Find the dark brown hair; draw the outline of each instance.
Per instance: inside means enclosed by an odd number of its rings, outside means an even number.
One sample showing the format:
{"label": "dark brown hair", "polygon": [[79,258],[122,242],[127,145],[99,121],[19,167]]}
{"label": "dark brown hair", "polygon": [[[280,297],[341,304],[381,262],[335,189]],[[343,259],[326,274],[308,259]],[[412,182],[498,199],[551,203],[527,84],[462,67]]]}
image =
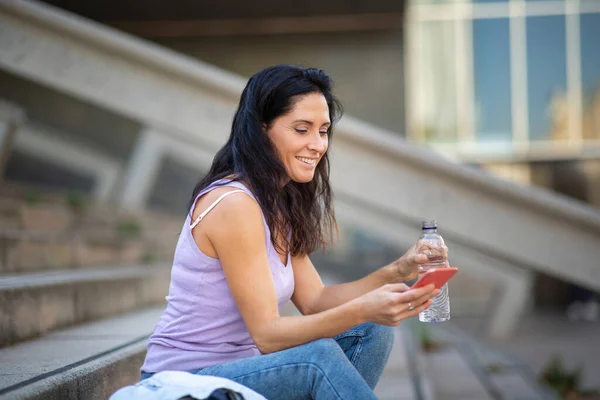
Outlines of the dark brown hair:
{"label": "dark brown hair", "polygon": [[[229,139],[216,155],[209,171],[196,186],[189,204],[190,209],[198,194],[216,180],[230,176],[246,185],[255,194],[271,233],[271,239],[278,252],[283,253],[288,249],[293,256],[309,254],[318,247],[323,248],[332,241],[337,228],[332,202],[332,192],[329,181],[330,167],[327,151],[316,168],[314,178],[306,184],[290,181],[282,188],[281,183],[287,176],[287,172],[263,126],[270,126],[275,119],[291,111],[294,105],[302,96],[313,93],[321,93],[327,102],[331,124],[329,131],[329,142],[331,146],[333,127],[343,113],[341,105],[332,92],[333,82],[325,72],[318,69],[287,65],[277,65],[264,69],[251,77],[242,93],[239,105],[235,114]],[[285,245],[285,250],[278,245],[278,240]],[[291,236],[287,234],[291,227]]]}

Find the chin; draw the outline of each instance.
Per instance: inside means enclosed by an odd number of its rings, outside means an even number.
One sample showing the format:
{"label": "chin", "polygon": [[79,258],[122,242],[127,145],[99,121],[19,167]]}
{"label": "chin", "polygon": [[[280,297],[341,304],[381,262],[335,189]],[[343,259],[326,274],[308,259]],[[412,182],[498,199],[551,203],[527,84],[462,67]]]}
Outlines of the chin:
{"label": "chin", "polygon": [[295,175],[290,177],[290,181],[291,180],[298,183],[307,183],[313,180],[314,176],[314,174],[306,175],[307,174],[304,174],[300,175]]}

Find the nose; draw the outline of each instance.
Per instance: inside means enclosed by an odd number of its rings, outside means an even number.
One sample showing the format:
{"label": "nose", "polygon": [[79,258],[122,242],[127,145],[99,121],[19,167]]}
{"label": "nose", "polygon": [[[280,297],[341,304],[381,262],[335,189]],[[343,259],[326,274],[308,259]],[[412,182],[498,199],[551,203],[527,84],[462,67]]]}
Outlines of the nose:
{"label": "nose", "polygon": [[310,134],[310,139],[307,147],[308,147],[309,150],[318,152],[321,155],[326,151],[327,147],[327,135],[323,136],[322,137],[319,131],[317,131],[317,132],[311,135]]}

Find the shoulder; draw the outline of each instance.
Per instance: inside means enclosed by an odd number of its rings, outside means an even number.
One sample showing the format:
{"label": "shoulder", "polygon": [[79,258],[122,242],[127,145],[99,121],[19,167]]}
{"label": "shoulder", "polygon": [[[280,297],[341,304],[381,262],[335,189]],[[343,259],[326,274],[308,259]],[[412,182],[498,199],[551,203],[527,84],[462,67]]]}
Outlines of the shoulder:
{"label": "shoulder", "polygon": [[220,237],[236,231],[238,233],[244,232],[249,233],[258,232],[264,229],[262,219],[262,213],[259,205],[256,201],[249,193],[241,191],[239,188],[230,186],[223,186],[214,189],[202,197],[198,203],[194,215],[195,218],[199,215],[222,196],[226,195],[204,218],[202,222],[209,236],[216,236]]}

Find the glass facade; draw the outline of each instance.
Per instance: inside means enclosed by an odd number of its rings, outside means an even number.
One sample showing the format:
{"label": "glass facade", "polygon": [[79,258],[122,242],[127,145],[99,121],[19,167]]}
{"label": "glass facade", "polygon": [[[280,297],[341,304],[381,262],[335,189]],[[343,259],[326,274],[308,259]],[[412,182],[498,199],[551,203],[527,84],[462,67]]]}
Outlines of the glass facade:
{"label": "glass facade", "polygon": [[408,138],[436,146],[441,142],[451,145],[443,148],[464,155],[468,152],[474,155],[483,153],[505,157],[509,153],[534,157],[552,158],[554,154],[570,154],[595,145],[600,149],[600,111],[600,1],[592,0],[415,0],[408,4],[406,67],[408,71],[406,82],[409,108],[407,115]]}
{"label": "glass facade", "polygon": [[416,4],[424,5],[431,4],[444,4],[461,3],[469,0],[414,0],[413,3]]}

